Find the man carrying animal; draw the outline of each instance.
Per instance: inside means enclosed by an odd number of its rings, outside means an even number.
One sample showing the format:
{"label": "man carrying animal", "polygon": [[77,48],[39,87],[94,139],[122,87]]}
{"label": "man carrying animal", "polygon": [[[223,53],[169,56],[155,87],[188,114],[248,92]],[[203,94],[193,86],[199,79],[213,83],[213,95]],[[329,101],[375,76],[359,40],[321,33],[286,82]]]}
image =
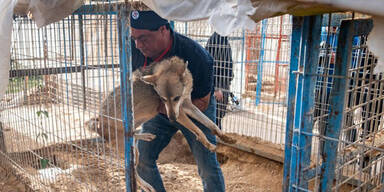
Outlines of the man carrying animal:
{"label": "man carrying animal", "polygon": [[[168,21],[162,18],[152,11],[132,11],[131,16],[132,58],[133,70],[150,65],[153,62],[159,61],[172,56],[178,56],[188,63],[188,68],[192,74],[193,78],[193,90],[191,94],[192,102],[196,106],[208,117],[215,122],[216,105],[216,101],[213,95],[213,59],[206,50],[194,41],[173,31],[170,27]],[[169,120],[166,115],[164,104],[159,109],[159,114],[152,119],[143,124],[143,133],[150,133],[157,136],[153,141],[138,141],[139,159],[137,170],[138,174],[158,191],[165,191],[160,174],[157,167],[156,162],[160,153],[169,143],[173,135],[179,130],[183,133],[190,147],[198,166],[198,170],[199,174],[202,179],[204,191],[208,192],[218,192],[225,191],[224,179],[215,153],[210,151],[200,143],[192,133],[173,119]],[[193,121],[204,133],[210,142],[216,144],[216,139],[209,129],[195,120]],[[170,91],[173,87],[169,87]]]}

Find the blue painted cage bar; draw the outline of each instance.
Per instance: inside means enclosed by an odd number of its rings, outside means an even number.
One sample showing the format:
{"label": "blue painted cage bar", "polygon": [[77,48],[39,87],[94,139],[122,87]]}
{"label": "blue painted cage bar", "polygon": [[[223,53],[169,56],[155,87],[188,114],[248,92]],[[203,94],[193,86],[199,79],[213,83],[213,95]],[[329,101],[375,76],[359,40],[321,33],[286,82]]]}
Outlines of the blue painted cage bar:
{"label": "blue painted cage bar", "polygon": [[259,105],[261,101],[262,80],[263,71],[263,67],[264,61],[266,37],[267,25],[267,21],[265,18],[263,21],[262,19],[261,34],[261,40],[259,57],[259,61],[257,65],[257,79],[256,90],[256,94],[255,105]]}
{"label": "blue painted cage bar", "polygon": [[302,81],[302,89],[297,89],[296,96],[296,109],[294,123],[292,143],[290,169],[290,184],[289,191],[306,191],[308,188],[308,182],[302,177],[305,175],[299,173],[304,172],[307,167],[309,167],[310,163],[311,149],[310,151],[312,139],[311,136],[303,135],[302,132],[312,132],[314,104],[314,91],[309,90],[314,90],[316,77],[311,74],[316,73],[319,52],[320,40],[321,24],[322,16],[310,16],[308,17],[304,17],[302,27],[301,52],[302,56],[299,63],[299,69],[303,69],[303,71],[299,70],[298,76],[303,76],[298,81]]}
{"label": "blue painted cage bar", "polygon": [[[300,58],[302,54],[300,54],[301,43],[302,25],[303,17],[293,17],[292,33],[291,44],[291,59],[289,75],[288,97],[286,129],[285,148],[284,170],[283,177],[283,191],[288,191],[289,187],[290,176],[291,152],[292,139],[294,118],[295,112],[295,103],[296,89],[300,89],[301,85],[296,85],[296,72],[298,72],[299,66]],[[301,93],[301,91],[298,92]]]}
{"label": "blue painted cage bar", "polygon": [[119,45],[121,73],[121,92],[122,112],[122,116],[125,132],[124,142],[125,144],[125,164],[126,186],[126,192],[136,192],[136,183],[134,171],[133,158],[133,151],[132,147],[133,139],[133,115],[132,108],[127,107],[132,105],[133,101],[132,92],[132,72],[131,49],[131,43],[129,21],[129,15],[130,11],[129,8],[124,6],[120,10],[118,17],[119,23],[119,28],[120,36]]}

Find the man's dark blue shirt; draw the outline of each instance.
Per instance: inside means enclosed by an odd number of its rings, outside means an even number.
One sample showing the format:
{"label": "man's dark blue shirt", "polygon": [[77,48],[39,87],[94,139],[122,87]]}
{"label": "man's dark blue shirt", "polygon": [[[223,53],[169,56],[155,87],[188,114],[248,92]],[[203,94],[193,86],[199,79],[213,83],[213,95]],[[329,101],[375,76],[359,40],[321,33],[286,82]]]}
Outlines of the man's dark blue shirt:
{"label": "man's dark blue shirt", "polygon": [[[165,58],[176,56],[180,57],[186,62],[188,62],[188,67],[193,77],[193,90],[191,94],[192,99],[202,98],[214,90],[213,83],[213,59],[207,51],[200,45],[196,42],[191,39],[171,30],[171,34],[173,38],[173,43],[170,51],[166,54]],[[131,41],[132,53],[132,69],[133,71],[143,66],[145,61],[145,56],[137,49],[133,40]],[[152,62],[154,61],[149,58],[146,58],[149,65]]]}

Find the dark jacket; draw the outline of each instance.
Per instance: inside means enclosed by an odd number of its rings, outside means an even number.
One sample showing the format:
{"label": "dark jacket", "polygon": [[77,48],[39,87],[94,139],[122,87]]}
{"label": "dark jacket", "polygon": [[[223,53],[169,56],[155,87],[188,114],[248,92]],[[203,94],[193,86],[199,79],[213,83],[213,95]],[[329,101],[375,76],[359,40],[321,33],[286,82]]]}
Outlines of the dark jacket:
{"label": "dark jacket", "polygon": [[[193,40],[178,33],[171,30],[171,34],[173,37],[173,44],[171,49],[165,57],[177,56],[188,62],[188,67],[193,77],[193,90],[191,94],[191,99],[201,98],[205,96],[214,90],[213,83],[213,59],[207,51],[203,47]],[[133,40],[131,41],[132,53],[132,69],[133,71],[144,65],[145,60],[145,56],[137,49]],[[148,59],[148,63],[154,62],[149,58]]]}

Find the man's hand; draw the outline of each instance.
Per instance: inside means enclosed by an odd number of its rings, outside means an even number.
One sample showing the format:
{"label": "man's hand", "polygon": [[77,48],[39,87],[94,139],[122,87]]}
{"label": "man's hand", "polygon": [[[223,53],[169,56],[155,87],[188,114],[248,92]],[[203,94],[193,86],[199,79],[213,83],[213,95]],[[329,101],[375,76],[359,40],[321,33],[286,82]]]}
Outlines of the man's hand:
{"label": "man's hand", "polygon": [[217,101],[223,101],[223,94],[221,90],[219,89],[220,90],[216,90],[214,93],[214,95]]}
{"label": "man's hand", "polygon": [[196,107],[200,109],[200,111],[204,112],[208,107],[210,99],[211,93],[208,93],[207,95],[202,98],[194,99],[193,98],[192,102]]}

